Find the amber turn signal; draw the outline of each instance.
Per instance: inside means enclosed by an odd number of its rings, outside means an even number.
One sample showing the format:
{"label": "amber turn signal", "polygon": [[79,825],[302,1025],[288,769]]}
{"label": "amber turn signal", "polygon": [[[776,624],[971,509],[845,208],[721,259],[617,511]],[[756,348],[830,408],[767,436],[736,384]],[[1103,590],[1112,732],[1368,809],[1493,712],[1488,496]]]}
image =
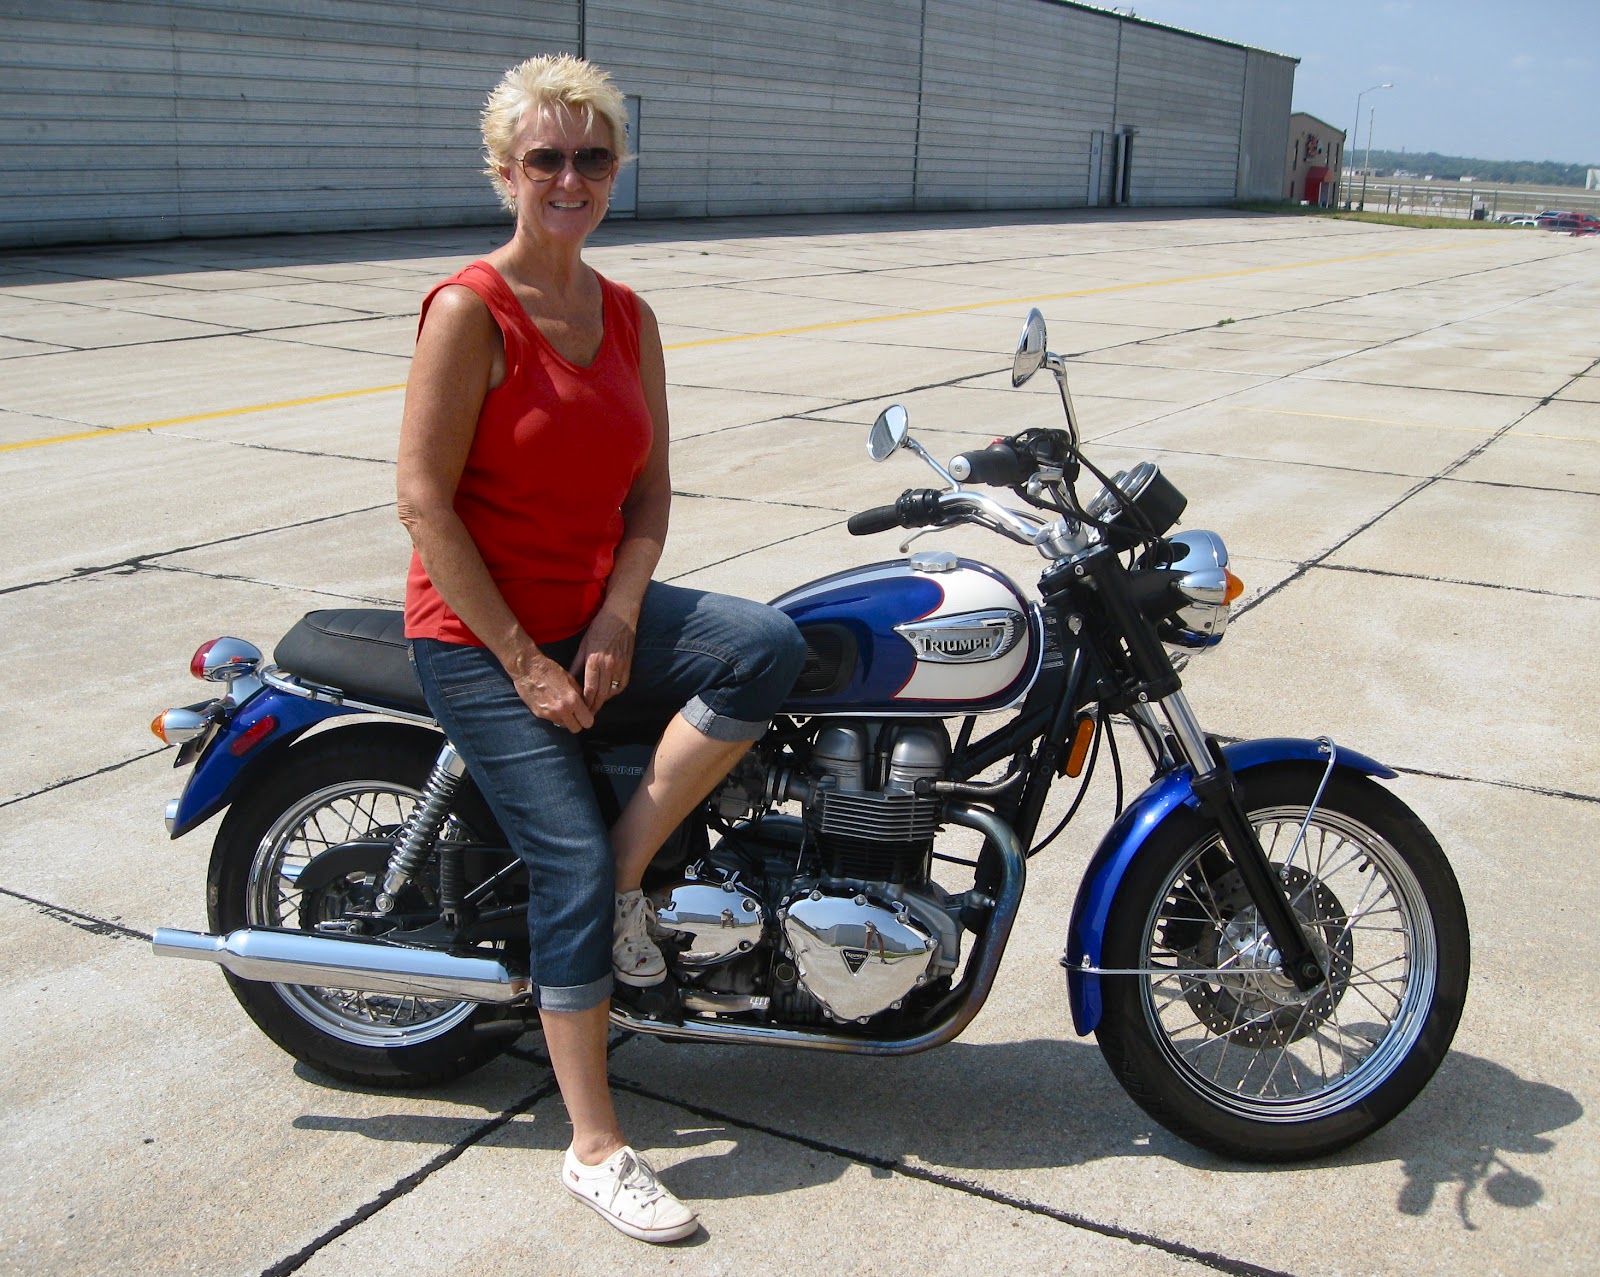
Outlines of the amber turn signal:
{"label": "amber turn signal", "polygon": [[1245,586],[1241,579],[1234,575],[1230,570],[1224,569],[1226,580],[1226,590],[1224,602],[1230,604],[1244,593]]}

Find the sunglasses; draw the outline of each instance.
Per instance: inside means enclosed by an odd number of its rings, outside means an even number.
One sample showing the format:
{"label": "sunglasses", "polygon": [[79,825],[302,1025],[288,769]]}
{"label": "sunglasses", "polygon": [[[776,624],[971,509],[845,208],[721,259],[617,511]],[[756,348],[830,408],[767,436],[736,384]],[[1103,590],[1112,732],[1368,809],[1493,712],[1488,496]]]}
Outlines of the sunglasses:
{"label": "sunglasses", "polygon": [[518,163],[527,177],[535,181],[552,180],[563,171],[569,158],[573,168],[579,176],[587,180],[598,181],[610,177],[614,172],[618,162],[613,152],[606,147],[585,147],[568,152],[552,147],[532,148],[519,158]]}

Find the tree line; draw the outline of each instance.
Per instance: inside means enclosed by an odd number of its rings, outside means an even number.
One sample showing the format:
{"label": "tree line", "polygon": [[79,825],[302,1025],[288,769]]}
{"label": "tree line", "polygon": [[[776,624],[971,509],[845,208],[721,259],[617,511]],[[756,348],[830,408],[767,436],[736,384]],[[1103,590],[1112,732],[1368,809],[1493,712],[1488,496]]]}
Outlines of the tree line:
{"label": "tree line", "polygon": [[[1370,153],[1371,168],[1381,174],[1401,170],[1421,176],[1432,175],[1438,179],[1452,180],[1467,176],[1504,184],[1516,184],[1585,187],[1588,166],[1547,161],[1497,161],[1445,155],[1432,152],[1401,152],[1374,149]],[[1366,151],[1351,149],[1349,159],[1358,166],[1366,167]]]}

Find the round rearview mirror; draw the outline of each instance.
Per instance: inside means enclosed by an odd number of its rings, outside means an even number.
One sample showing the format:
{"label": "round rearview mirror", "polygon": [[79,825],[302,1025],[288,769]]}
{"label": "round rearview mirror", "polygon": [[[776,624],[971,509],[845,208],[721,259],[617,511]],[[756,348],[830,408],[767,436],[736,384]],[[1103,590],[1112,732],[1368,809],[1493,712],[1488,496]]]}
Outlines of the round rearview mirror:
{"label": "round rearview mirror", "polygon": [[1046,350],[1046,327],[1044,319],[1039,310],[1033,308],[1029,313],[1015,352],[1012,373],[1012,383],[1014,387],[1020,387],[1037,372],[1044,362]]}
{"label": "round rearview mirror", "polygon": [[903,445],[908,435],[908,414],[901,404],[892,404],[881,413],[871,428],[868,448],[871,459],[875,461],[884,461]]}

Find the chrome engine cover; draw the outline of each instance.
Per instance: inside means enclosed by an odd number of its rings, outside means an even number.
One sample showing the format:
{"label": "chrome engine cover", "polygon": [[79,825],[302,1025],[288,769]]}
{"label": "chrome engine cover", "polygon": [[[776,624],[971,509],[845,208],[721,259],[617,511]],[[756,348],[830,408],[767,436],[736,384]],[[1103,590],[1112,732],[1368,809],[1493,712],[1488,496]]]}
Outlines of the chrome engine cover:
{"label": "chrome engine cover", "polygon": [[779,914],[785,940],[794,959],[802,986],[835,1019],[861,1021],[900,1004],[906,995],[927,980],[941,942],[899,902],[884,902],[860,893],[829,893],[820,888],[790,902]]}
{"label": "chrome engine cover", "polygon": [[669,900],[658,906],[656,922],[659,929],[675,932],[687,939],[686,946],[675,958],[684,967],[709,967],[749,950],[761,941],[766,917],[759,896],[739,882],[737,875],[714,867],[690,867],[687,879],[672,887]]}

